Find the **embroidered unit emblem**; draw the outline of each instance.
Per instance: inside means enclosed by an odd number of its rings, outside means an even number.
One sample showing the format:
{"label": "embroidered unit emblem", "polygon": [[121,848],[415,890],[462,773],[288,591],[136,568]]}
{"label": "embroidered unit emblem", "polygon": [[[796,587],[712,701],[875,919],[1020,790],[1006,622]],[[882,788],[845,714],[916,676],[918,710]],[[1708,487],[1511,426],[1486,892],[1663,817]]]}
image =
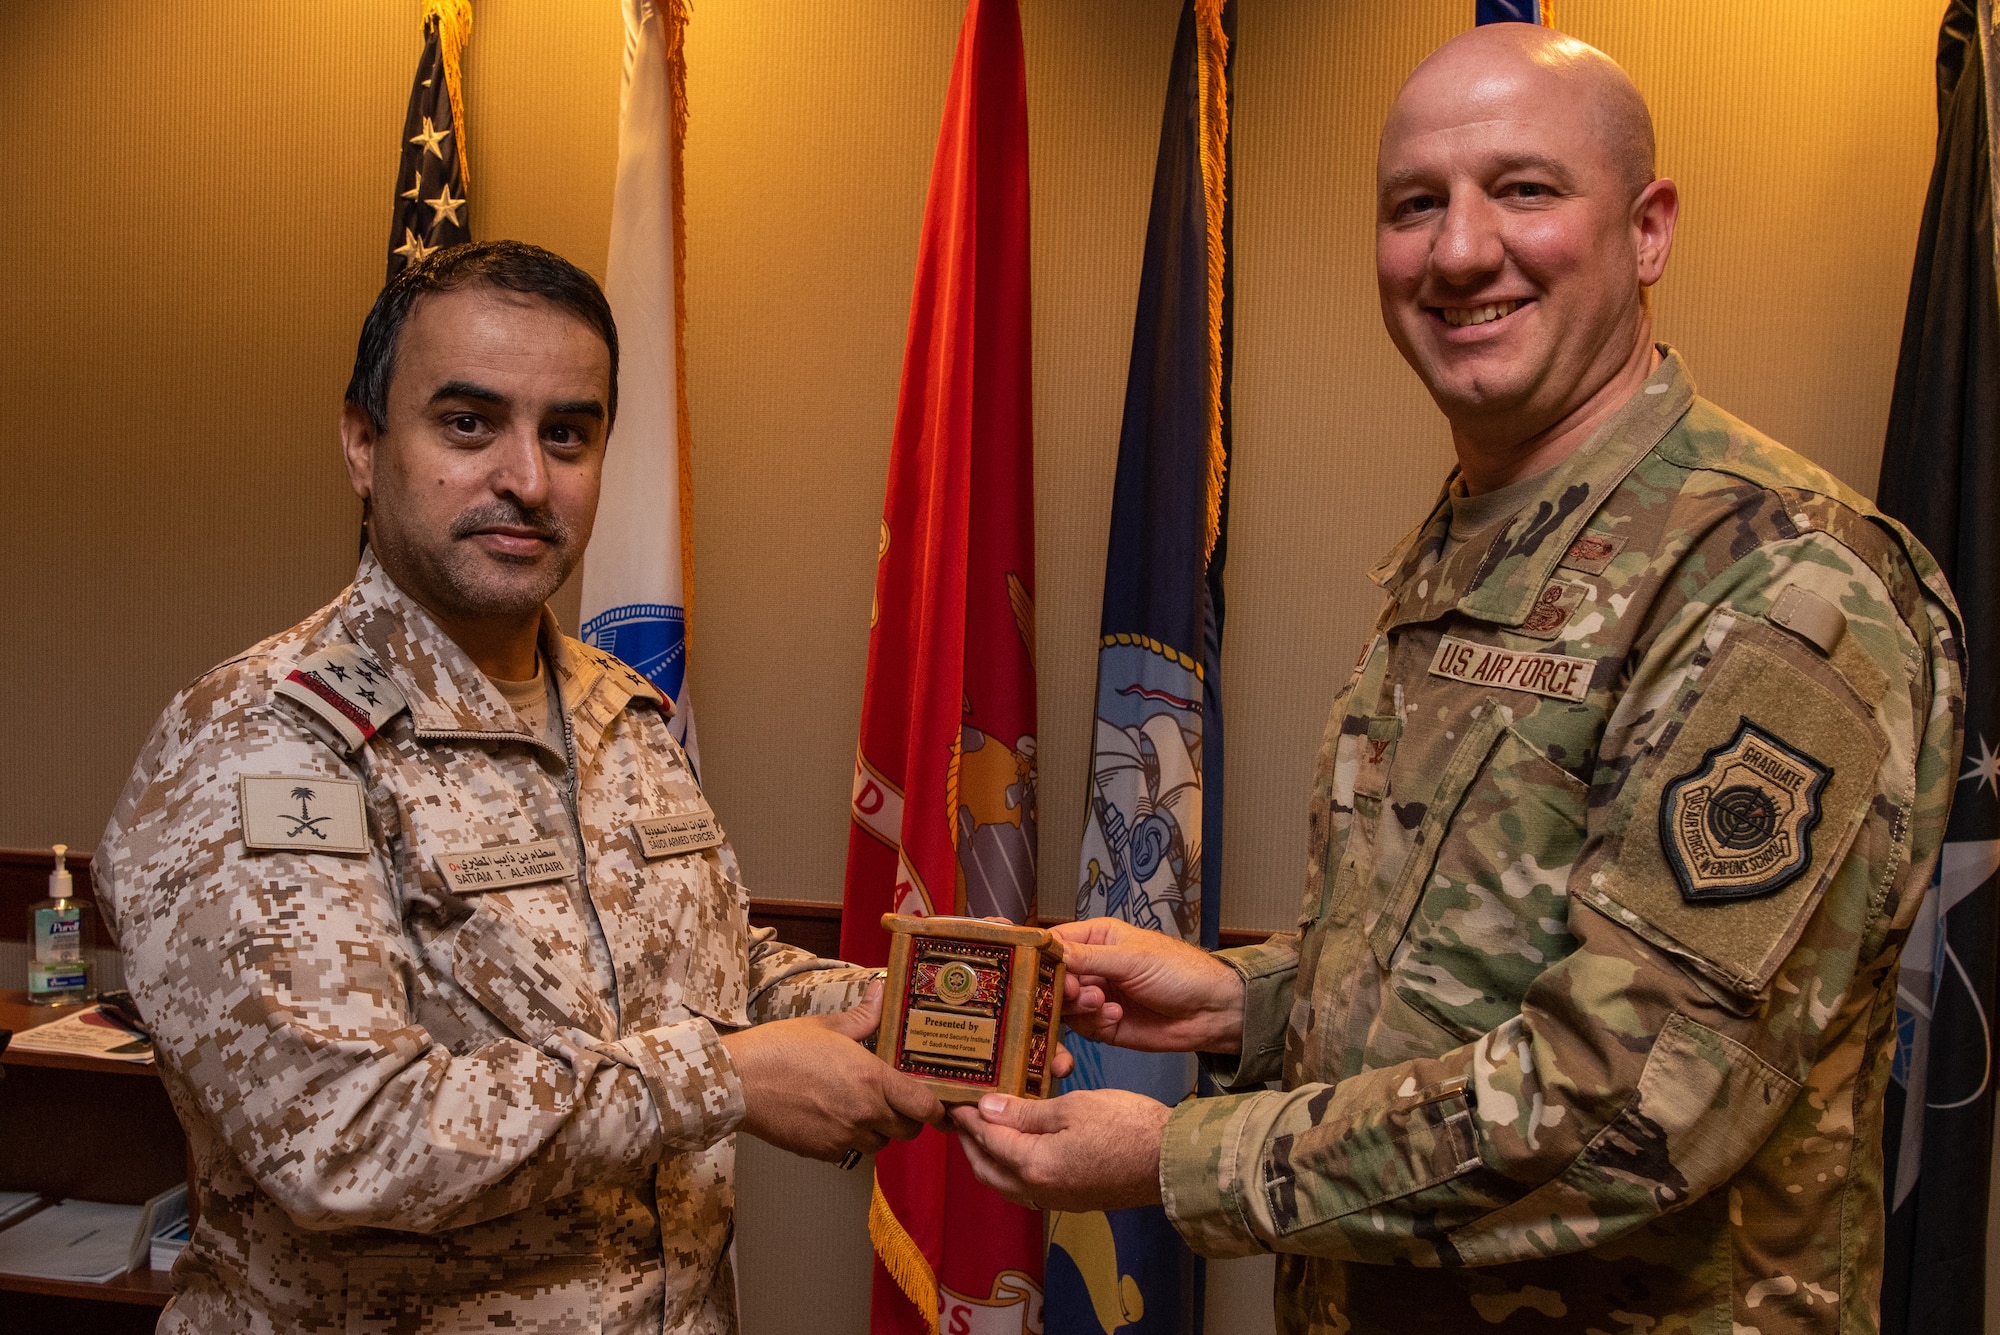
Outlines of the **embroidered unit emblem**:
{"label": "embroidered unit emblem", "polygon": [[1626,538],[1594,531],[1586,531],[1575,539],[1558,565],[1593,575],[1601,575],[1626,544]]}
{"label": "embroidered unit emblem", "polygon": [[246,849],[261,851],[292,850],[349,854],[368,853],[362,786],[356,781],[314,776],[241,776],[238,780],[239,815]]}
{"label": "embroidered unit emblem", "polygon": [[1543,589],[1519,630],[1523,634],[1536,638],[1553,638],[1563,630],[1587,595],[1589,586],[1579,582],[1551,580]]}
{"label": "embroidered unit emblem", "polygon": [[1777,891],[1803,873],[1811,861],[1810,836],[1820,817],[1819,795],[1832,774],[1830,768],[1742,717],[1732,740],[1707,752],[1697,768],[1670,781],[1663,794],[1659,819],[1662,845],[1686,903],[1695,904],[1755,898]]}

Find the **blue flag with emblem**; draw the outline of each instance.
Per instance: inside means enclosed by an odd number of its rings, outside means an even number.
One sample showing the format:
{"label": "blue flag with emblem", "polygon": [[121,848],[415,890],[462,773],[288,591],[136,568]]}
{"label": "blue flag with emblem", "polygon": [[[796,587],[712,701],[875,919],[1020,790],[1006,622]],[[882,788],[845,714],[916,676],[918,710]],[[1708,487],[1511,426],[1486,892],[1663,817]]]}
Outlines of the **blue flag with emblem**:
{"label": "blue flag with emblem", "polygon": [[[1219,681],[1230,424],[1229,71],[1235,24],[1234,0],[1186,0],[1175,47],[1153,186],[1119,450],[1102,607],[1094,737],[1076,916],[1111,916],[1211,948],[1217,945],[1223,760]],[[1201,1266],[1158,1206],[1107,1212],[1049,1214],[1045,1309],[1047,1335],[1180,1335],[1200,1329]],[[1070,1036],[1066,1040],[1078,1064],[1065,1088],[1126,1088],[1175,1104],[1195,1086],[1195,1060],[1187,1054],[1133,1053]]]}
{"label": "blue flag with emblem", "polygon": [[618,327],[621,347],[615,441],[605,456],[600,505],[582,580],[580,638],[618,657],[650,680],[674,706],[670,730],[698,771],[699,759],[687,675],[693,580],[691,449],[686,385],[683,155],[687,116],[684,40],[688,14],[685,0],[622,0],[625,37],[618,156],[604,287]]}
{"label": "blue flag with emblem", "polygon": [[1887,1223],[1880,1321],[1884,1335],[1980,1330],[1985,1320],[1986,1230],[1995,1095],[1992,1024],[2000,981],[2000,576],[2000,476],[1993,442],[2000,438],[2000,291],[1992,165],[1992,100],[1999,66],[1991,0],[1955,0],[1945,15],[1938,48],[1938,138],[1935,164],[1921,225],[1878,490],[1881,508],[1906,523],[1931,552],[1953,587],[1965,621],[1965,754],[1935,878],[1903,950],[1898,985],[1897,1039],[1884,1123]]}

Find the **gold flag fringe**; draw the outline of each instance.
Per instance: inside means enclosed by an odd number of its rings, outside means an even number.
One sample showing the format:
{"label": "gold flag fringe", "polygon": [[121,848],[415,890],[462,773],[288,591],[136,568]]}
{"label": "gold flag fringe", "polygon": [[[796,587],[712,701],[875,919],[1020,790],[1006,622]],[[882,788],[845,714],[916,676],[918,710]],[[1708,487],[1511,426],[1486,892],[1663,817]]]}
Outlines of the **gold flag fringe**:
{"label": "gold flag fringe", "polygon": [[471,33],[473,17],[470,0],[423,0],[422,26],[426,28],[434,21],[438,26],[441,57],[453,119],[453,129],[462,186],[469,188],[469,156],[466,150],[466,118],[462,93],[462,57]]}
{"label": "gold flag fringe", "polygon": [[1220,535],[1221,503],[1227,462],[1222,435],[1223,305],[1226,266],[1224,220],[1229,124],[1227,77],[1228,42],[1220,17],[1225,0],[1196,0],[1196,37],[1199,92],[1200,150],[1207,228],[1207,296],[1209,376],[1206,489],[1205,563],[1211,558]]}
{"label": "gold flag fringe", "polygon": [[684,149],[688,117],[685,33],[691,7],[690,0],[652,0],[662,23],[670,104],[669,166],[671,179],[671,223],[674,306],[674,360],[683,613],[683,661],[691,661],[695,597],[692,450],[687,384],[686,321],[686,262]]}
{"label": "gold flag fringe", "polygon": [[926,1257],[898,1220],[880,1187],[878,1177],[872,1189],[868,1222],[870,1239],[887,1272],[925,1320],[932,1335],[937,1335],[940,1304],[937,1279]]}

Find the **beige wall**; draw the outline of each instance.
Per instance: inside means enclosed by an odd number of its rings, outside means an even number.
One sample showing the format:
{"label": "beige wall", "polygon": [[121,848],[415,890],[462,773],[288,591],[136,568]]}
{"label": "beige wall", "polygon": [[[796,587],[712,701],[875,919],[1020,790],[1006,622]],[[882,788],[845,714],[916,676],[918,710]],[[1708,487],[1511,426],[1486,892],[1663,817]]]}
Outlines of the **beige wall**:
{"label": "beige wall", "polygon": [[[0,651],[1,844],[92,843],[149,721],[180,683],[330,597],[351,567],[356,511],[336,459],[332,423],[359,321],[381,277],[398,127],[415,57],[414,1],[17,0],[0,8],[0,148],[7,245],[0,291],[0,427],[16,471],[1,579],[13,629]],[[690,35],[689,292],[699,606],[693,675],[712,790],[760,895],[837,898],[880,501],[920,210],[959,12],[959,0],[700,0]],[[1376,607],[1360,571],[1418,515],[1448,460],[1444,431],[1380,330],[1369,269],[1373,128],[1404,69],[1465,22],[1472,0],[1243,0],[1237,85],[1238,367],[1226,687],[1231,734],[1225,923],[1278,926],[1296,901],[1305,784],[1327,697]],[[1663,169],[1682,183],[1687,211],[1657,311],[1709,395],[1871,492],[1928,159],[1936,0],[1558,0],[1564,26],[1627,63],[1659,114]],[[1033,156],[1045,912],[1066,914],[1079,829],[1103,540],[1149,179],[1177,0],[1024,0]],[[479,0],[469,76],[474,231],[547,244],[601,274],[615,149],[619,31],[615,0]],[[808,1302],[826,1329],[861,1329],[855,1181],[754,1150],[746,1157],[745,1292],[753,1330],[786,1330]],[[1260,1268],[1217,1283],[1230,1331],[1254,1328]]]}

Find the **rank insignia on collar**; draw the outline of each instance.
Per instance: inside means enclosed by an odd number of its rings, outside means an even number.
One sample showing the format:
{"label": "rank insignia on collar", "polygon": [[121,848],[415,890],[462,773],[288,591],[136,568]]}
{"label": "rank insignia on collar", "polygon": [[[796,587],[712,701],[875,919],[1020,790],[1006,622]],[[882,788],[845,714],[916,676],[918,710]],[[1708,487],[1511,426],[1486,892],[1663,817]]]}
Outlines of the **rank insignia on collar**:
{"label": "rank insignia on collar", "polygon": [[1742,717],[1730,741],[1707,752],[1695,769],[1672,780],[1663,793],[1659,817],[1661,842],[1686,903],[1699,904],[1756,898],[1779,890],[1802,874],[1811,862],[1810,837],[1820,818],[1819,797],[1833,770]]}
{"label": "rank insignia on collar", "polygon": [[1626,544],[1624,537],[1593,530],[1586,530],[1575,539],[1559,562],[1559,566],[1578,570],[1591,575],[1601,575]]}

